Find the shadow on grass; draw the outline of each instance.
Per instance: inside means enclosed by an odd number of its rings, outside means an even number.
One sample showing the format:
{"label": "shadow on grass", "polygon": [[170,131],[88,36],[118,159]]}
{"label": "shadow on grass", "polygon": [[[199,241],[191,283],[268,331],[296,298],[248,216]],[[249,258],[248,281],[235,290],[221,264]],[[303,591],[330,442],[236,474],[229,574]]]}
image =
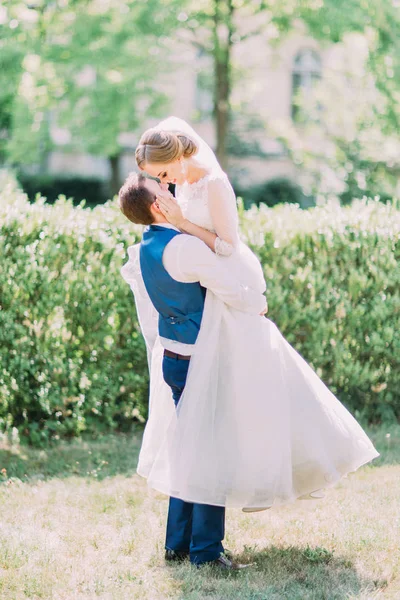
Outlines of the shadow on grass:
{"label": "shadow on grass", "polygon": [[248,569],[234,572],[219,571],[212,567],[206,566],[199,570],[192,567],[187,563],[177,568],[171,568],[171,574],[180,584],[182,592],[180,600],[221,600],[227,598],[235,600],[342,600],[363,593],[376,593],[387,586],[387,582],[383,580],[368,580],[357,573],[352,561],[342,557],[335,557],[333,553],[321,547],[310,548],[272,546],[262,550],[247,548],[235,558],[240,562],[253,564]]}
{"label": "shadow on grass", "polygon": [[365,428],[369,436],[376,448],[380,453],[380,457],[376,459],[371,463],[371,467],[380,467],[384,465],[393,465],[400,464],[400,423],[394,423],[387,425],[381,425],[373,427],[367,427]]}
{"label": "shadow on grass", "polygon": [[[101,435],[94,439],[90,437],[68,441],[62,440],[44,449],[33,448],[22,444],[12,445],[0,442],[0,483],[14,478],[26,481],[58,477],[63,478],[71,476],[90,477],[100,480],[119,474],[129,476],[135,473],[143,431],[142,427],[137,426],[128,434],[121,433]],[[371,463],[371,468],[400,463],[400,424],[366,429],[381,455]]]}
{"label": "shadow on grass", "polygon": [[15,478],[24,481],[34,481],[40,479],[63,478],[73,476],[95,478],[99,480],[119,474],[129,476],[135,473],[143,430],[138,427],[128,434],[109,434],[101,436],[96,439],[90,438],[84,438],[80,440],[62,441],[45,449],[40,449],[22,445],[0,445],[0,483]]}

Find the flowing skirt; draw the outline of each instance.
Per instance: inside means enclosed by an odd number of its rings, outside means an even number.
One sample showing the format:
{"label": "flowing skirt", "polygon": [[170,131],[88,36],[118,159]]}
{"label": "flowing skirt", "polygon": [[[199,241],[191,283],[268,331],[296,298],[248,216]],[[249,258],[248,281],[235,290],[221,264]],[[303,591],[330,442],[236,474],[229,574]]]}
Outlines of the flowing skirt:
{"label": "flowing skirt", "polygon": [[[140,271],[138,245],[128,249],[130,261],[122,268],[122,274],[134,292],[140,323],[147,343],[150,368],[150,396],[149,417],[144,434],[137,471],[156,490],[186,501],[232,507],[268,507],[311,495],[334,484],[347,474],[356,470],[379,455],[360,425],[324,384],[312,369],[284,338],[271,320],[241,312],[226,305],[208,289],[201,327],[190,364],[186,386],[176,410],[170,389],[162,378],[163,349],[157,334],[157,315],[147,295]],[[221,258],[241,281],[263,292],[265,283],[259,261],[245,244],[241,244],[239,251],[228,258]]]}
{"label": "flowing skirt", "polygon": [[145,430],[137,473],[147,478],[148,484],[159,491],[186,501],[231,507],[267,507],[292,501],[333,485],[341,478],[379,455],[362,428],[304,360],[288,343],[271,320],[243,313],[224,305],[212,292],[208,291],[200,334],[191,360],[186,386],[176,411],[170,391],[161,376],[162,347],[157,340],[152,354],[150,416]]}

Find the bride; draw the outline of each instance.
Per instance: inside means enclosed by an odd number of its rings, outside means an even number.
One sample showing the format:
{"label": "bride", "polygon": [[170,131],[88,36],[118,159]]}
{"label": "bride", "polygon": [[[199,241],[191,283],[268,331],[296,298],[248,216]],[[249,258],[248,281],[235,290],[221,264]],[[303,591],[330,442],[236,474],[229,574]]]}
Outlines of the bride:
{"label": "bride", "polygon": [[[146,478],[150,486],[166,494],[186,501],[256,510],[306,497],[320,497],[322,490],[379,455],[361,427],[305,361],[288,343],[271,320],[258,318],[228,307],[208,289],[200,332],[190,364],[186,387],[175,412],[170,390],[163,380],[161,369],[162,349],[157,332],[157,316],[147,295],[140,273],[137,247],[128,249],[129,259],[121,273],[134,291],[141,327],[147,344],[150,368],[150,398],[149,413],[138,464],[138,473]],[[162,182],[176,184],[176,201],[164,194],[157,201],[166,218],[184,232],[201,238],[243,283],[264,293],[266,287],[261,266],[257,258],[240,239],[235,194],[210,147],[184,120],[171,117],[143,134],[136,152],[137,166]]]}

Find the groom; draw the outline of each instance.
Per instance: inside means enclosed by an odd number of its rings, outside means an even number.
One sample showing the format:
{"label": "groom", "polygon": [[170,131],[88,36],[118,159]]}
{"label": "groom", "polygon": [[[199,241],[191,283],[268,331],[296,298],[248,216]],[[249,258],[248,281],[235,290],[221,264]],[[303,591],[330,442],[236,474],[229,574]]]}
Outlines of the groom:
{"label": "groom", "polygon": [[[207,287],[227,304],[237,309],[254,314],[265,314],[267,301],[263,295],[242,285],[223,266],[220,259],[198,238],[184,234],[167,222],[158,205],[158,199],[163,193],[163,187],[154,180],[133,173],[127,180],[119,193],[120,210],[131,222],[150,226],[144,231],[140,249],[140,263],[142,276],[148,294],[159,315],[159,330],[160,340],[164,348],[163,369],[164,379],[171,389],[176,407],[185,387],[191,356],[195,350],[195,345],[201,325]],[[170,497],[166,537],[166,561],[179,561],[189,556],[191,562],[199,566],[204,563],[212,563],[223,569],[237,569],[243,567],[226,558],[222,542],[224,535],[225,507],[187,502]]]}

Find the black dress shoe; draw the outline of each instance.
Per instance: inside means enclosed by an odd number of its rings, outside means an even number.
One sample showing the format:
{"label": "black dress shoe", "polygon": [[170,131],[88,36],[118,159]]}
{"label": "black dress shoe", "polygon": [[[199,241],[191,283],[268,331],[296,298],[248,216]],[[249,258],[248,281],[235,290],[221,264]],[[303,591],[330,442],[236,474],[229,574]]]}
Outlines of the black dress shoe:
{"label": "black dress shoe", "polygon": [[205,563],[198,565],[200,567],[204,565],[204,564],[208,564],[219,569],[223,570],[234,571],[243,569],[247,568],[251,566],[251,564],[243,564],[237,563],[231,560],[227,557],[225,553],[221,553],[221,554],[216,560]]}
{"label": "black dress shoe", "polygon": [[[165,560],[168,562],[182,562],[187,559],[190,555],[189,551],[175,551],[170,549],[166,549],[165,554]],[[232,552],[226,549],[223,554],[228,560],[231,560],[233,556]]]}
{"label": "black dress shoe", "polygon": [[165,554],[165,560],[168,562],[182,562],[188,558],[189,558],[189,551],[175,551],[170,549],[166,549]]}

